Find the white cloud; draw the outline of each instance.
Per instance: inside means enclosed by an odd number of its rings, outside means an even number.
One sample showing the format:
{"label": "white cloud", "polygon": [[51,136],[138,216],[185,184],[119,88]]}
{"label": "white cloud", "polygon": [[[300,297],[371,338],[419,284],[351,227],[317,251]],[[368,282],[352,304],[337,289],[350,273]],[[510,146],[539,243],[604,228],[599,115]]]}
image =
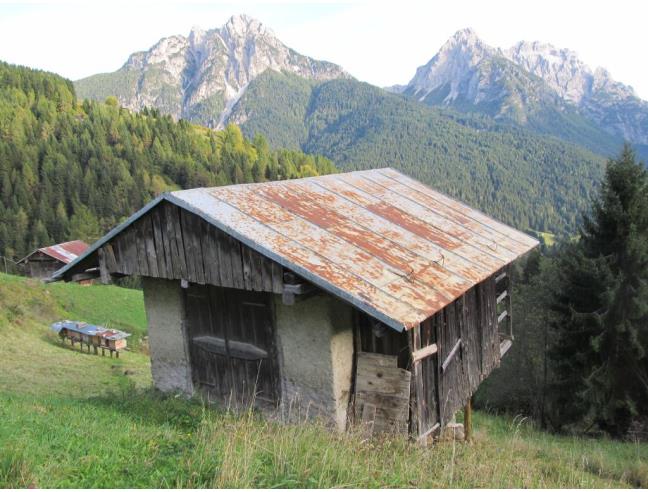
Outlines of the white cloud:
{"label": "white cloud", "polygon": [[322,1],[309,3],[295,1],[215,2],[211,1],[113,0],[109,1],[89,1],[0,3],[0,59],[57,72],[72,79],[117,69],[132,51],[147,49],[163,36],[187,33],[194,24],[207,28],[221,26],[231,14],[242,12],[255,16],[269,25],[286,44],[305,54],[339,63],[359,79],[381,86],[407,82],[418,66],[425,63],[455,30],[472,26],[488,44],[506,47],[519,40],[539,40],[575,50],[587,64],[607,67],[615,78],[633,86],[643,98],[648,98],[648,79],[644,63],[644,24],[648,7],[645,2],[618,0],[614,2],[547,0],[538,3],[507,0],[434,2],[430,1]]}

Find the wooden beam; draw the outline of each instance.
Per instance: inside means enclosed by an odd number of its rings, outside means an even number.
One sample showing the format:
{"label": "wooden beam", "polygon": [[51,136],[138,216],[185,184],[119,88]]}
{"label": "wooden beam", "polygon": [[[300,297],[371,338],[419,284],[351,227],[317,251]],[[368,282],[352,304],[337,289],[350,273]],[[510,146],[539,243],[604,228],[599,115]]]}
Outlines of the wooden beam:
{"label": "wooden beam", "polygon": [[495,281],[496,283],[500,283],[499,282],[507,277],[507,272],[505,271],[496,276]]}
{"label": "wooden beam", "polygon": [[413,362],[417,362],[432,355],[437,353],[438,349],[437,344],[433,343],[419,350],[416,350],[412,355]]}
{"label": "wooden beam", "polygon": [[442,365],[442,371],[445,372],[449,364],[450,364],[457,353],[462,343],[462,342],[461,338],[459,338],[448,355],[444,361]]}
{"label": "wooden beam", "polygon": [[508,315],[508,311],[506,310],[504,310],[498,317],[498,321],[497,319],[498,324],[502,322]]}
{"label": "wooden beam", "polygon": [[500,357],[503,357],[506,352],[510,349],[512,345],[512,341],[509,339],[504,339],[504,340],[500,342]]}
{"label": "wooden beam", "polygon": [[318,290],[312,284],[304,283],[300,283],[296,284],[283,284],[282,301],[284,305],[292,305],[299,300],[303,300],[315,294]]}
{"label": "wooden beam", "polygon": [[107,261],[105,249],[103,247],[98,249],[99,270],[100,274],[100,280],[102,284],[111,284],[111,278],[109,270],[107,265]]}
{"label": "wooden beam", "polygon": [[506,290],[505,289],[502,293],[501,292],[497,298],[497,304],[500,304],[508,295],[508,291]]}

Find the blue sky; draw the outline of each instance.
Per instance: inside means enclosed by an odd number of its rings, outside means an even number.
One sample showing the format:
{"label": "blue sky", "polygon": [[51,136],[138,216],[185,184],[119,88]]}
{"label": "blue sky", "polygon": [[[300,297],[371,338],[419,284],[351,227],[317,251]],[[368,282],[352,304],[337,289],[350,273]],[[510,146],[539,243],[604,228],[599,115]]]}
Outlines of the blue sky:
{"label": "blue sky", "polygon": [[558,0],[529,1],[499,0],[482,1],[474,0],[435,1],[411,0],[386,1],[368,0],[312,2],[285,1],[225,2],[214,1],[130,0],[89,0],[4,2],[0,0],[0,60],[50,70],[73,79],[118,69],[132,52],[146,49],[162,37],[174,34],[187,34],[194,25],[207,29],[220,26],[234,13],[246,13],[259,19],[271,28],[285,44],[304,54],[338,63],[359,79],[381,86],[408,82],[416,68],[429,60],[448,37],[460,28],[473,27],[486,43],[506,48],[519,40],[539,40],[575,50],[587,64],[607,67],[615,78],[633,86],[643,98],[648,99],[648,70],[645,65],[646,38],[644,25],[648,12],[648,2],[633,0],[598,1]]}

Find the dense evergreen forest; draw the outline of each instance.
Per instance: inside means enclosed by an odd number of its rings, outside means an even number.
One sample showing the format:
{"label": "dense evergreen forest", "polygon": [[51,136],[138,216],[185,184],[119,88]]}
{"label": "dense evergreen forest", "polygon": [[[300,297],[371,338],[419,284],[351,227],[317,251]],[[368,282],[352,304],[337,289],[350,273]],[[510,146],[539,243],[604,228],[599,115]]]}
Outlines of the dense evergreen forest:
{"label": "dense evergreen forest", "polygon": [[648,169],[627,146],[616,159],[610,160],[600,189],[585,215],[577,240],[532,253],[525,264],[518,264],[513,297],[516,341],[499,369],[487,380],[478,394],[479,403],[490,408],[533,417],[545,427],[558,431],[601,434],[630,439],[648,440]]}
{"label": "dense evergreen forest", "polygon": [[509,224],[526,231],[547,231],[565,236],[572,236],[577,229],[582,211],[586,208],[604,172],[605,158],[578,146],[550,136],[541,136],[529,130],[499,123],[482,115],[469,115],[425,105],[354,80],[309,81],[293,75],[267,70],[251,83],[233,111],[232,119],[239,122],[245,135],[264,134],[272,145],[296,148],[330,157],[340,169],[393,167],[490,214]]}
{"label": "dense evergreen forest", "polygon": [[154,110],[135,113],[119,108],[116,99],[110,97],[105,103],[77,100],[71,82],[53,74],[0,63],[0,255],[15,259],[40,246],[77,238],[92,242],[156,195],[166,190],[300,177],[333,172],[334,166],[328,159],[294,150],[272,150],[261,135],[248,141],[236,126],[231,125],[222,131],[213,131],[182,121],[176,122]]}

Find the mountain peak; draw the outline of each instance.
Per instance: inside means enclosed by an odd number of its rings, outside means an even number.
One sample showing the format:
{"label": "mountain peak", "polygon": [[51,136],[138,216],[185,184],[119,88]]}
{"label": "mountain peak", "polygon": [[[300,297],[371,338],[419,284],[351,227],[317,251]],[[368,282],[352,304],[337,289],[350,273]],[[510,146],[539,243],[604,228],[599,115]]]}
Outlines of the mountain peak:
{"label": "mountain peak", "polygon": [[222,30],[234,37],[243,37],[268,34],[274,36],[274,34],[262,23],[256,19],[242,13],[231,16],[223,27]]}
{"label": "mountain peak", "polygon": [[475,51],[480,52],[493,50],[492,48],[482,41],[477,34],[472,28],[465,28],[455,32],[440,49],[438,53],[454,50],[458,48],[464,51]]}
{"label": "mountain peak", "polygon": [[252,81],[266,70],[285,71],[311,80],[326,80],[349,76],[337,65],[304,56],[287,47],[261,22],[245,14],[231,16],[222,27],[205,30],[193,26],[188,36],[171,36],[160,40],[148,51],[134,53],[119,71],[106,75],[110,78],[119,81],[114,84],[119,90],[102,88],[111,92],[104,95],[101,91],[93,90],[93,96],[103,100],[108,95],[116,95],[123,106],[136,111],[146,106],[156,107],[177,118],[185,118],[210,126],[221,126],[234,106]]}

